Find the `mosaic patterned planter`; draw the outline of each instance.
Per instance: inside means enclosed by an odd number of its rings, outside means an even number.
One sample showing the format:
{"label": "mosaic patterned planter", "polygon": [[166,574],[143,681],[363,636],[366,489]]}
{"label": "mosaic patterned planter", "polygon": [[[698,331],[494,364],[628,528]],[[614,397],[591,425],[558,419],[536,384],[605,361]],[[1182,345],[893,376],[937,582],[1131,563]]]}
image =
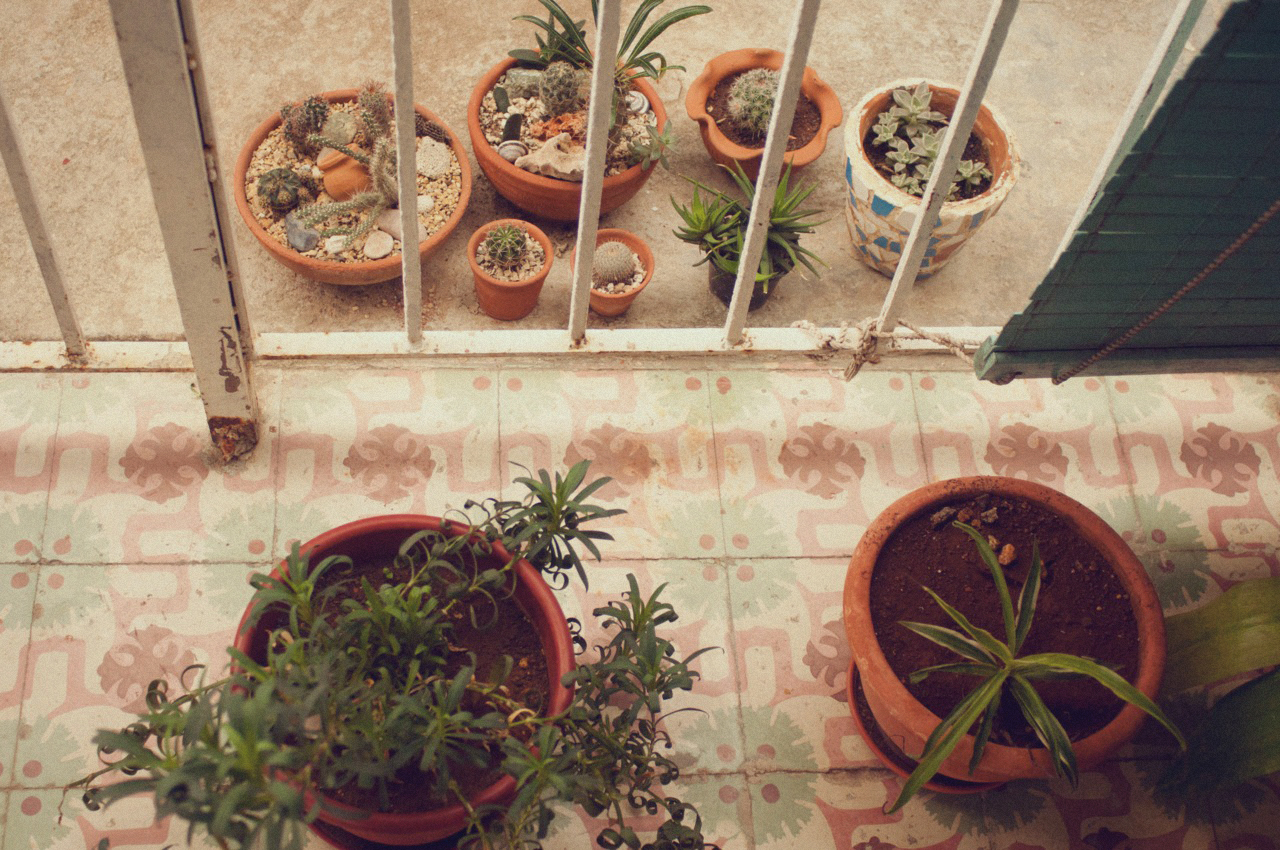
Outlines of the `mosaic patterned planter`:
{"label": "mosaic patterned planter", "polygon": [[[916,87],[920,80],[897,80],[868,94],[857,104],[845,129],[845,178],[849,195],[845,213],[856,257],[886,276],[894,275],[905,243],[921,209],[922,200],[899,189],[877,171],[864,152],[863,140],[880,113],[890,106],[893,89]],[[970,199],[945,203],[921,265],[919,279],[928,278],[941,269],[964,243],[1000,208],[1015,182],[1020,160],[1006,122],[984,103],[973,126],[987,151],[993,179],[988,191]],[[959,96],[958,89],[928,82],[933,94],[933,107],[949,117]]]}

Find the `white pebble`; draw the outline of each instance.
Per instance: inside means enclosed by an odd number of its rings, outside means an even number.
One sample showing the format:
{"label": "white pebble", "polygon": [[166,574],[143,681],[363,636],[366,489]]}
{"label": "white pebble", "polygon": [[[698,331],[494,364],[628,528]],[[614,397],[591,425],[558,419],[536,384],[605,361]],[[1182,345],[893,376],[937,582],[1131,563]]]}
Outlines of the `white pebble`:
{"label": "white pebble", "polygon": [[346,243],[347,237],[343,235],[336,235],[328,237],[325,241],[325,248],[326,252],[332,255],[337,255],[342,253]]}
{"label": "white pebble", "polygon": [[393,249],[394,241],[393,237],[384,231],[374,230],[368,235],[363,248],[363,253],[370,259],[379,259],[389,255]]}

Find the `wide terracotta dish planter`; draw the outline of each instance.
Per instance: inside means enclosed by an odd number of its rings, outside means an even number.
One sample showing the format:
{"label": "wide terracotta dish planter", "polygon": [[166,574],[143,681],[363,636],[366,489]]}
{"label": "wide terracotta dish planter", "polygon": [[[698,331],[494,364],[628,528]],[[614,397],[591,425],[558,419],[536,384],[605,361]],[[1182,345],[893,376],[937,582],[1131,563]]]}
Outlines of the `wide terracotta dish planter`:
{"label": "wide terracotta dish planter", "polygon": [[[719,82],[729,75],[754,68],[781,69],[785,54],[774,50],[753,48],[745,48],[727,52],[712,59],[690,85],[685,98],[686,111],[691,119],[698,122],[703,142],[708,152],[718,164],[729,167],[737,162],[753,181],[758,173],[764,148],[749,148],[732,141],[718,128],[715,118],[707,112],[706,103]],[[815,161],[824,150],[828,134],[843,121],[843,110],[835,93],[811,68],[806,67],[801,82],[801,91],[819,110],[821,122],[817,135],[805,145],[784,155],[784,163],[790,163],[795,170]]]}
{"label": "wide terracotta dish planter", "polygon": [[[266,138],[282,122],[277,112],[264,121],[251,133],[236,162],[233,191],[237,208],[248,229],[269,254],[288,269],[306,278],[320,282],[339,285],[365,285],[385,282],[400,277],[402,270],[401,256],[397,253],[381,259],[358,262],[341,262],[308,257],[279,242],[264,229],[250,209],[244,188],[245,180],[253,154]],[[419,262],[426,259],[455,229],[465,212],[471,191],[472,175],[467,153],[457,134],[436,115],[422,105],[414,104],[416,113],[446,130],[449,136],[451,148],[460,166],[461,191],[457,208],[437,231],[418,244]],[[321,97],[330,103],[349,102],[356,98],[358,89],[350,88],[321,93]]]}
{"label": "wide terracotta dish planter", "polygon": [[[925,486],[895,501],[872,522],[853,552],[844,587],[843,614],[847,635],[868,705],[883,733],[909,756],[918,757],[929,735],[941,720],[914,697],[890,667],[873,627],[870,606],[872,576],[881,550],[897,528],[912,517],[935,511],[943,505],[986,493],[1030,501],[1058,515],[1075,532],[1091,543],[1111,566],[1130,599],[1139,637],[1137,674],[1130,680],[1138,690],[1154,700],[1159,690],[1165,662],[1165,639],[1162,607],[1143,566],[1119,535],[1084,505],[1046,486],[1023,480],[989,475],[947,480]],[[971,775],[967,767],[973,752],[974,737],[968,735],[943,764],[939,774],[969,782],[997,782],[1027,778],[1052,778],[1055,774],[1045,749],[988,744],[981,763]],[[1147,716],[1139,708],[1126,703],[1109,723],[1095,733],[1072,743],[1081,771],[1096,765],[1133,737]]]}
{"label": "wide terracotta dish planter", "polygon": [[[882,274],[893,277],[903,248],[922,207],[923,200],[898,188],[878,171],[867,156],[863,141],[880,114],[892,105],[892,92],[898,88],[914,89],[922,80],[904,78],[872,91],[855,106],[845,130],[845,178],[849,194],[845,213],[856,257]],[[982,142],[993,178],[988,190],[972,198],[944,203],[917,276],[923,280],[937,273],[978,229],[1000,209],[1016,181],[1020,163],[1014,139],[1004,119],[988,104],[981,105],[973,130]],[[957,88],[927,81],[932,93],[932,108],[950,117],[960,94]]]}
{"label": "wide terracotta dish planter", "polygon": [[[506,321],[517,320],[529,314],[535,308],[542,288],[549,273],[553,260],[553,248],[550,240],[541,229],[529,222],[518,219],[500,219],[488,223],[477,229],[470,237],[467,248],[467,258],[472,271],[477,299],[483,311],[493,318]],[[514,225],[522,229],[536,240],[544,251],[544,263],[538,272],[525,279],[517,281],[500,280],[483,269],[476,260],[477,250],[491,229],[501,225]]]}
{"label": "wide terracotta dish planter", "polygon": [[[582,184],[531,173],[515,166],[502,157],[484,135],[479,120],[481,102],[505,72],[516,65],[516,59],[507,59],[494,66],[477,83],[469,100],[467,116],[469,135],[477,163],[499,194],[527,213],[555,221],[576,221],[578,217]],[[649,178],[654,167],[636,165],[604,179],[600,212],[607,213],[619,207],[635,195]],[[666,125],[667,115],[655,89],[646,79],[635,80],[635,86],[648,100],[656,118],[658,131]]]}
{"label": "wide terracotta dish planter", "polygon": [[[652,279],[654,268],[654,255],[646,242],[632,232],[618,228],[603,228],[597,230],[596,244],[597,248],[607,242],[619,242],[626,245],[637,257],[645,272],[644,276],[640,284],[625,292],[619,293],[609,293],[592,288],[589,293],[589,305],[591,310],[602,316],[615,317],[624,314],[636,298]],[[570,257],[570,270],[574,268],[576,260],[576,246]]]}
{"label": "wide terracotta dish planter", "polygon": [[[426,812],[404,813],[364,812],[323,796],[318,818],[322,826],[316,831],[330,841],[346,846],[343,834],[384,845],[405,846],[436,841],[461,831],[466,825],[466,811],[461,804]],[[549,666],[549,700],[546,716],[562,712],[570,702],[571,692],[560,683],[563,675],[572,670],[575,664],[567,621],[553,592],[533,566],[523,559],[516,563],[514,598],[536,630]],[[353,559],[392,558],[408,535],[426,529],[464,533],[464,527],[431,516],[402,514],[380,516],[351,522],[325,532],[302,545],[301,550],[315,562],[331,555],[345,555]],[[253,629],[247,628],[248,610],[238,626],[235,647],[257,661],[265,659],[267,635],[275,623],[267,613]],[[471,806],[508,803],[515,795],[515,779],[506,775],[468,800]],[[509,561],[509,552],[496,542],[489,562],[496,567]],[[365,846],[355,841],[349,846]]]}

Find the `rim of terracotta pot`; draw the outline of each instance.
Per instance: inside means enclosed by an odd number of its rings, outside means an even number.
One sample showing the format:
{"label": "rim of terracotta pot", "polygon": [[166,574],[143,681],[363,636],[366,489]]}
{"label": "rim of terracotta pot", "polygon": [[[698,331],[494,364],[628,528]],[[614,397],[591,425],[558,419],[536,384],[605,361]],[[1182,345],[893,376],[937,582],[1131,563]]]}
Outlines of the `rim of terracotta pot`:
{"label": "rim of terracotta pot", "polygon": [[[534,309],[542,287],[551,269],[554,253],[550,238],[536,225],[523,219],[505,218],[488,222],[475,230],[467,243],[467,258],[475,279],[477,297],[487,315],[502,320],[513,320],[522,318]],[[525,279],[517,281],[507,281],[496,278],[483,269],[476,260],[477,249],[490,230],[500,225],[516,225],[536,240],[544,251],[544,263],[536,273]],[[492,309],[487,291],[482,298],[481,293],[486,288],[513,298],[522,298],[522,306],[510,312]]]}
{"label": "rim of terracotta pot", "polygon": [[[872,164],[863,145],[863,140],[881,112],[890,105],[893,90],[901,88],[913,89],[921,82],[927,83],[934,95],[933,107],[950,116],[959,97],[959,88],[924,78],[902,78],[869,91],[852,110],[852,119],[845,129],[846,156],[863,164],[862,175],[877,195],[896,207],[919,206],[923,199],[901,190],[881,174]],[[987,153],[993,176],[991,184],[984,192],[971,198],[944,202],[944,211],[958,216],[973,214],[989,207],[1007,196],[1017,178],[1020,160],[1015,139],[1007,121],[996,109],[984,101],[975,120],[973,131],[977,133]]]}
{"label": "rim of terracotta pot", "polygon": [[[547,219],[559,221],[577,221],[582,184],[532,173],[519,168],[499,155],[495,147],[487,140],[479,123],[480,106],[483,99],[505,72],[517,64],[517,60],[509,58],[499,62],[482,76],[472,91],[467,110],[467,125],[472,147],[478,164],[499,194],[526,212]],[[653,166],[644,167],[638,164],[603,179],[600,214],[613,211],[635,195],[653,173]],[[667,125],[668,115],[650,80],[637,78],[634,85],[648,100],[656,118],[659,132]]]}
{"label": "rim of terracotta pot", "polygon": [[[249,206],[245,180],[253,154],[266,138],[282,122],[277,112],[256,127],[242,148],[235,165],[233,193],[241,217],[254,237],[273,258],[299,275],[319,282],[340,285],[365,285],[385,282],[401,276],[402,266],[401,256],[398,252],[381,259],[346,263],[309,257],[275,240],[258,221]],[[425,260],[456,228],[467,208],[472,186],[472,173],[466,150],[457,134],[441,118],[421,104],[414,104],[415,112],[446,130],[451,148],[459,164],[461,187],[459,201],[455,210],[440,228],[418,244],[419,262]],[[355,100],[359,89],[347,88],[320,93],[320,97],[331,103]]]}
{"label": "rim of terracotta pot", "polygon": [[[366,812],[323,796],[319,819],[342,831],[362,839],[399,846],[420,844],[450,836],[466,826],[466,809],[460,804],[425,812],[401,813]],[[574,669],[575,663],[567,621],[555,594],[528,560],[520,559],[515,564],[516,598],[538,632],[548,664],[550,689],[545,717],[567,709],[573,694],[560,680],[564,674]],[[332,528],[301,545],[301,553],[315,557],[347,552],[358,546],[389,545],[394,552],[407,536],[419,530],[446,530],[454,535],[466,533],[466,526],[433,516],[412,514],[392,514],[360,519]],[[472,806],[501,802],[515,794],[515,778],[504,776],[469,799]],[[253,658],[261,628],[248,628],[249,612],[247,608],[236,631],[235,647]],[[505,563],[511,556],[499,541],[493,544],[493,557]],[[283,561],[272,573],[278,577]]]}
{"label": "rim of terracotta pot", "polygon": [[[646,272],[641,282],[633,288],[621,293],[610,293],[596,290],[593,286],[589,293],[590,308],[602,315],[611,317],[621,315],[649,283],[653,275],[655,264],[654,256],[648,243],[633,232],[619,228],[598,228],[595,243],[597,247],[607,242],[619,242],[625,244],[639,259]],[[576,244],[570,255],[570,271],[574,269],[576,258]]]}
{"label": "rim of terracotta pot", "polygon": [[[742,48],[723,53],[711,59],[700,74],[691,82],[685,98],[686,113],[699,125],[704,144],[716,162],[726,165],[733,161],[739,162],[750,177],[756,177],[764,148],[748,148],[730,140],[719,128],[715,120],[706,110],[706,102],[720,80],[733,73],[759,67],[780,71],[785,54],[775,50],[759,48]],[[843,122],[843,109],[834,90],[817,76],[811,67],[806,67],[801,82],[801,92],[820,109],[821,122],[818,132],[810,142],[798,149],[784,153],[784,162],[791,163],[794,170],[810,164],[823,153],[829,133]]]}
{"label": "rim of terracotta pot", "polygon": [[[870,614],[871,577],[878,554],[891,535],[902,523],[941,504],[983,493],[994,493],[1035,502],[1058,514],[1072,530],[1088,539],[1112,567],[1130,597],[1139,635],[1139,666],[1132,684],[1153,700],[1159,691],[1165,661],[1165,637],[1162,607],[1146,571],[1123,539],[1089,508],[1062,493],[1035,482],[999,476],[972,476],[933,482],[894,501],[873,520],[855,548],[846,577],[843,596],[843,617],[849,644],[864,683],[868,703],[885,733],[904,742],[903,752],[921,752],[925,740],[941,719],[915,699],[892,671],[876,637]],[[945,774],[968,781],[995,782],[1016,778],[1043,778],[1055,775],[1044,748],[1021,748],[989,743],[977,771],[970,775],[967,769],[973,746],[973,736],[966,737],[944,764]],[[1133,737],[1147,716],[1140,709],[1126,703],[1107,726],[1072,744],[1081,769],[1089,769]]]}

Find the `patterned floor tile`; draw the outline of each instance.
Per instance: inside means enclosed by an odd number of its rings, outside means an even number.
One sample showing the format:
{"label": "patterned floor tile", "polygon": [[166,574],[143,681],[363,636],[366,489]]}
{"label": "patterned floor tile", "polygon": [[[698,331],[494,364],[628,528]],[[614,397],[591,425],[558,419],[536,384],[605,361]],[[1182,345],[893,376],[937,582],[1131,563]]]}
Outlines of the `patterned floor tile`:
{"label": "patterned floor tile", "polygon": [[925,476],[908,377],[892,373],[867,373],[848,383],[822,372],[736,371],[715,375],[712,399],[717,454],[721,469],[728,554],[737,557],[783,556],[847,556],[872,517],[895,498],[924,483]]}
{"label": "patterned floor tile", "polygon": [[58,423],[58,409],[64,377],[57,375],[29,374],[6,374],[0,382],[0,558],[9,561],[33,561],[41,556],[48,496],[54,468],[54,440]]}
{"label": "patterned floor tile", "polygon": [[498,415],[496,386],[490,373],[468,370],[443,369],[432,371],[352,372],[312,370],[285,370],[276,501],[276,553],[285,553],[291,540],[305,540],[329,528],[363,517],[393,513],[422,513],[436,516],[462,507],[466,499],[497,496],[505,474],[498,461]]}
{"label": "patterned floor tile", "polygon": [[723,554],[724,546],[717,477],[712,454],[712,432],[705,373],[676,371],[628,372],[579,372],[503,369],[499,391],[502,414],[502,456],[504,465],[522,464],[529,469],[563,470],[583,459],[592,460],[591,475],[612,477],[613,481],[596,493],[600,504],[624,508],[628,513],[614,522],[615,543],[609,548],[621,558],[694,557]]}
{"label": "patterned floor tile", "polygon": [[[4,850],[94,850],[102,839],[108,839],[112,848],[189,847],[193,850],[219,850],[218,845],[203,834],[194,835],[188,846],[186,823],[173,818],[156,822],[153,801],[140,797],[126,799],[106,810],[91,813],[86,811],[77,793],[65,794],[58,790],[25,790],[12,792],[9,810],[9,821]],[[328,846],[317,843],[306,850],[331,850]]]}
{"label": "patterned floor tile", "polygon": [[21,769],[18,765],[16,754],[23,693],[26,654],[25,649],[28,642],[38,574],[36,567],[24,565],[0,565],[0,658],[9,659],[9,663],[0,665],[0,787],[8,787],[16,783]]}
{"label": "patterned floor tile", "polygon": [[[70,374],[65,381],[43,550],[45,557],[71,563],[240,560],[262,555],[271,541],[273,509],[273,443],[268,433],[249,457],[226,466],[215,461],[202,406],[191,375],[182,373]],[[259,385],[263,407],[270,410],[275,384],[266,370]]]}

